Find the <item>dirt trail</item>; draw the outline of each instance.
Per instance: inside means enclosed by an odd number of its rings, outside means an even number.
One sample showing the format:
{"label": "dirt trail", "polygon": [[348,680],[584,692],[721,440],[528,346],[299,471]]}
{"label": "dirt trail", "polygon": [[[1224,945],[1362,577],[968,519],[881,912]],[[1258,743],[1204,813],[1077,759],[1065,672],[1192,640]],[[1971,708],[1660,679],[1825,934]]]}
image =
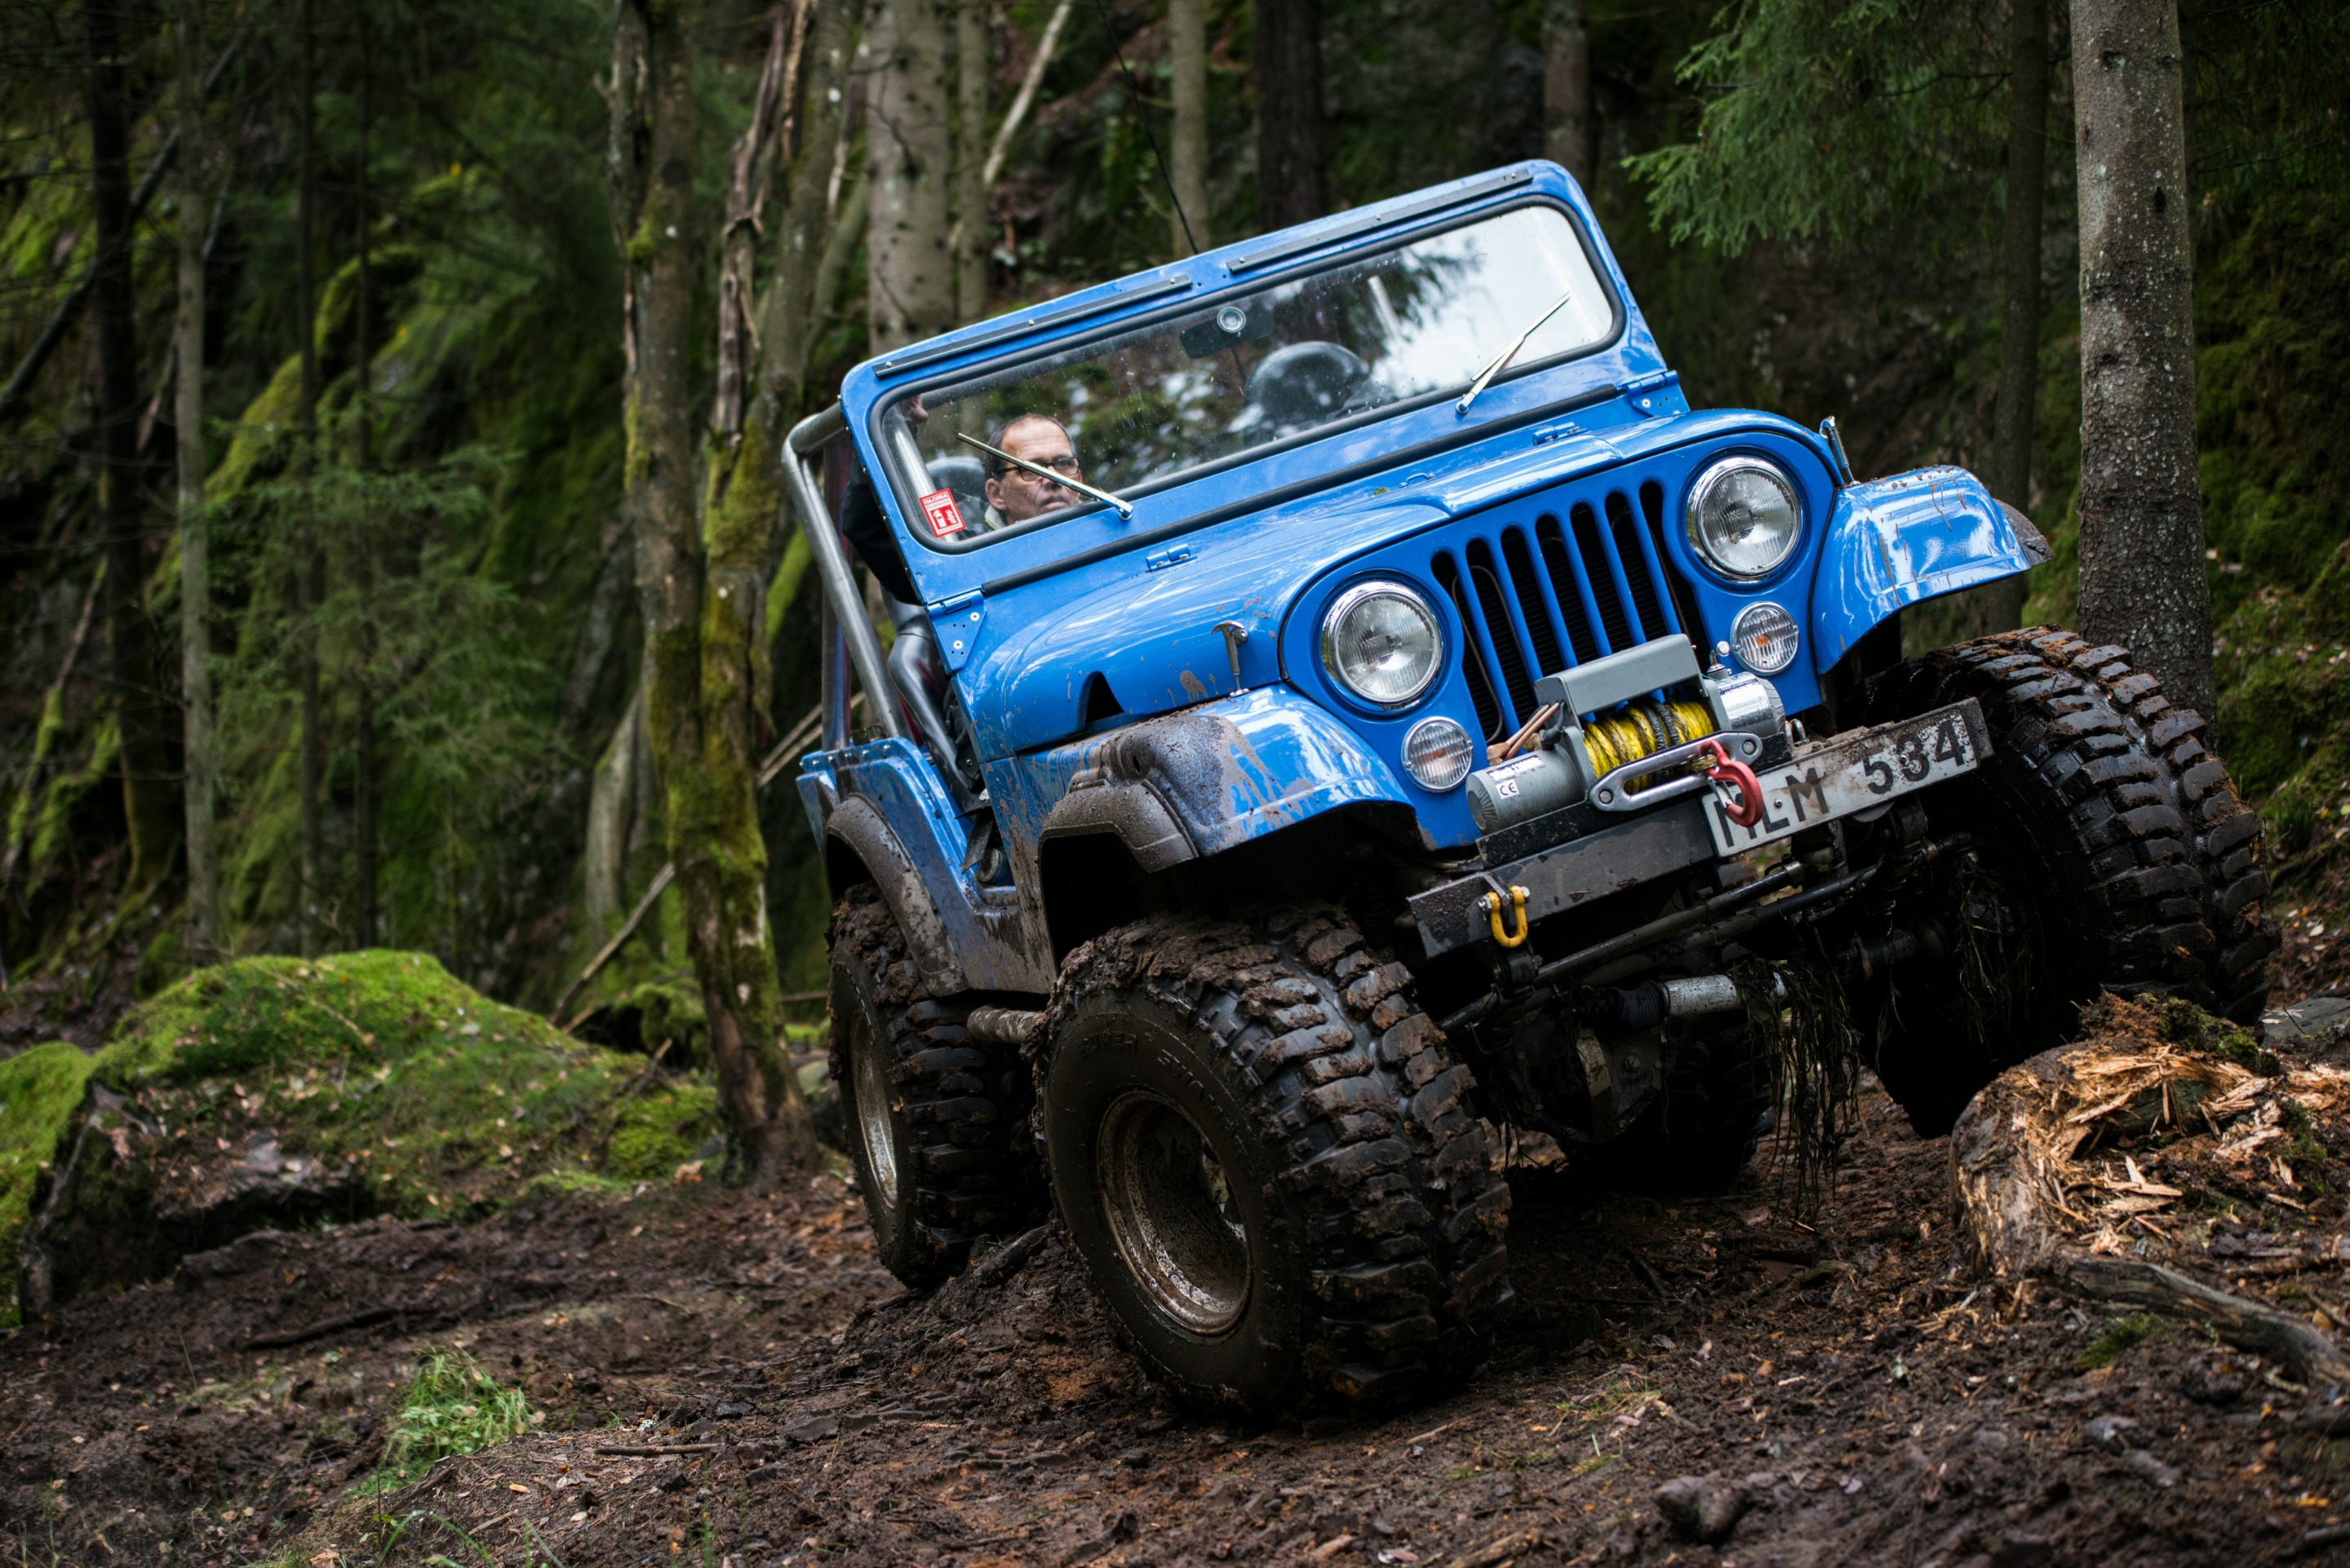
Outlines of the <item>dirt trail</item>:
{"label": "dirt trail", "polygon": [[[1398,1418],[1312,1432],[1201,1424],[1164,1407],[1116,1345],[1050,1233],[1000,1248],[934,1298],[911,1300],[873,1265],[852,1192],[830,1177],[774,1202],[695,1188],[515,1213],[471,1231],[388,1223],[246,1241],[190,1262],[180,1279],[88,1304],[0,1344],[0,1562],[245,1563],[259,1560],[606,1563],[1177,1564],[1229,1562],[1830,1563],[2233,1563],[2281,1559],[2350,1512],[2341,1445],[2286,1429],[2309,1398],[2181,1324],[2125,1325],[2039,1293],[1998,1301],[1953,1269],[1945,1144],[1917,1139],[1887,1100],[1872,1094],[1814,1231],[1773,1219],[1767,1162],[1725,1198],[1677,1203],[1591,1192],[1553,1175],[1520,1174],[1510,1240],[1523,1307],[1467,1391]],[[380,1499],[335,1501],[342,1484],[375,1468],[389,1412],[419,1355],[454,1344],[527,1389],[546,1425]],[[1713,1521],[1743,1510],[1719,1549],[1684,1540],[1658,1512],[1658,1487],[1679,1476],[1714,1478]],[[391,1306],[411,1313],[336,1332],[337,1320]],[[2312,1215],[2259,1216],[2267,1242]]]}

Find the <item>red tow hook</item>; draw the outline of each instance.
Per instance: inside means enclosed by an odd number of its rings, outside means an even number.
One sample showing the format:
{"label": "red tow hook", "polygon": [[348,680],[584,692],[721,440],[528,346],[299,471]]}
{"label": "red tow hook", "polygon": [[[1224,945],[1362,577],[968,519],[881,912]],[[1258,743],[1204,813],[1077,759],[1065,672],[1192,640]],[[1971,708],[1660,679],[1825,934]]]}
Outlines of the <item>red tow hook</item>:
{"label": "red tow hook", "polygon": [[[1751,767],[1730,755],[1718,740],[1708,738],[1701,743],[1716,759],[1705,771],[1705,776],[1715,783],[1722,811],[1732,825],[1751,827],[1762,819],[1763,813],[1762,791],[1758,778]],[[1736,791],[1735,804],[1721,785],[1729,785]]]}

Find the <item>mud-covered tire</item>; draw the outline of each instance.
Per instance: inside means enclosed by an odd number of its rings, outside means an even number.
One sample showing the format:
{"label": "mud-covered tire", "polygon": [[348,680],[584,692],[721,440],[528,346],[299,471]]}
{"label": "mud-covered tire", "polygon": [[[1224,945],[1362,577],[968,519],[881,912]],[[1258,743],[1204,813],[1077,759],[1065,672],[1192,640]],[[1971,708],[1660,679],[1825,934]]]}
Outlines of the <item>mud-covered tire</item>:
{"label": "mud-covered tire", "polygon": [[1997,1040],[1970,1037],[1952,966],[1913,963],[1898,972],[1878,1064],[1880,1076],[1922,1132],[1940,1132],[1995,1071],[2058,1043],[2076,1029],[2078,1006],[2099,992],[2178,996],[2240,1022],[2257,1016],[2267,993],[2267,961],[2278,940],[2262,909],[2267,889],[2259,819],[2240,799],[2221,763],[2203,744],[2204,720],[2168,702],[2153,677],[2133,670],[2125,650],[2044,627],[1979,639],[1910,660],[1870,683],[1866,707],[1872,723],[1907,717],[1971,696],[1981,701],[1995,748],[1978,773],[1930,791],[1924,800],[1935,833],[1961,827],[1975,835],[1977,860],[2030,918],[2030,992]]}
{"label": "mud-covered tire", "polygon": [[974,998],[926,998],[899,926],[870,884],[852,887],[835,909],[830,929],[831,1080],[837,1088],[847,1148],[856,1166],[880,1262],[910,1288],[922,1290],[942,1282],[964,1267],[978,1237],[1007,1234],[1033,1224],[1044,1204],[1041,1173],[1028,1135],[1032,1075],[1015,1049],[980,1040],[962,1027]]}
{"label": "mud-covered tire", "polygon": [[1509,1190],[1495,1167],[1491,1132],[1465,1103],[1471,1079],[1407,993],[1408,972],[1371,952],[1340,911],[1317,906],[1245,922],[1163,917],[1123,927],[1080,947],[1065,964],[1037,1051],[1039,1113],[1056,1207],[1100,1300],[1149,1372],[1191,1406],[1269,1418],[1406,1403],[1462,1380],[1487,1358],[1492,1329],[1511,1303],[1504,1235]]}

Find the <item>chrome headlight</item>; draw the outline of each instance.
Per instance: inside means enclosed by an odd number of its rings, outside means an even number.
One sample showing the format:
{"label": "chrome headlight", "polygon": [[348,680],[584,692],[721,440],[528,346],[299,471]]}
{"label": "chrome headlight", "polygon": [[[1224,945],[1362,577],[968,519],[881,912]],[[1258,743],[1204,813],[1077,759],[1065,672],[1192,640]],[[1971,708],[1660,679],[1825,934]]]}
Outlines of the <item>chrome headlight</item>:
{"label": "chrome headlight", "polygon": [[1322,660],[1328,674],[1351,694],[1377,705],[1400,708],[1427,691],[1441,670],[1443,648],[1437,613],[1422,596],[1406,585],[1389,580],[1376,580],[1353,586],[1336,597],[1326,613],[1320,637]]}
{"label": "chrome headlight", "polygon": [[1722,459],[1703,471],[1690,489],[1686,510],[1686,532],[1691,546],[1710,566],[1728,576],[1749,579],[1763,577],[1783,564],[1794,548],[1800,533],[1801,511],[1796,485],[1782,469],[1761,459],[1742,456]]}

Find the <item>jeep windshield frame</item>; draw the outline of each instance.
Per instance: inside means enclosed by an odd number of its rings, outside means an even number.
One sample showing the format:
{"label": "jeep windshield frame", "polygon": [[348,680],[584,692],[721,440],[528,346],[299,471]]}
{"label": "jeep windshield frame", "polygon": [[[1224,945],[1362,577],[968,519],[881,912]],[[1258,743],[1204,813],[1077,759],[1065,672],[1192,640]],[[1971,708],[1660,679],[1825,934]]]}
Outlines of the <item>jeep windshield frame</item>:
{"label": "jeep windshield frame", "polygon": [[[1132,501],[1459,397],[1503,345],[1564,290],[1575,296],[1528,340],[1494,384],[1532,378],[1606,351],[1622,341],[1630,317],[1602,254],[1575,212],[1555,198],[1538,195],[1377,236],[1373,244],[1245,279],[1149,313],[903,385],[872,408],[868,431],[911,537],[940,554],[961,554],[1105,510],[1089,498],[1012,523],[983,513],[985,468],[956,437],[965,430],[993,441],[1011,419],[1041,412],[1067,429],[1088,483]],[[1484,421],[1469,421],[1439,444],[1449,447],[1488,432]],[[934,505],[941,491],[954,497],[951,510]],[[1104,426],[1128,410],[1124,428]]]}

